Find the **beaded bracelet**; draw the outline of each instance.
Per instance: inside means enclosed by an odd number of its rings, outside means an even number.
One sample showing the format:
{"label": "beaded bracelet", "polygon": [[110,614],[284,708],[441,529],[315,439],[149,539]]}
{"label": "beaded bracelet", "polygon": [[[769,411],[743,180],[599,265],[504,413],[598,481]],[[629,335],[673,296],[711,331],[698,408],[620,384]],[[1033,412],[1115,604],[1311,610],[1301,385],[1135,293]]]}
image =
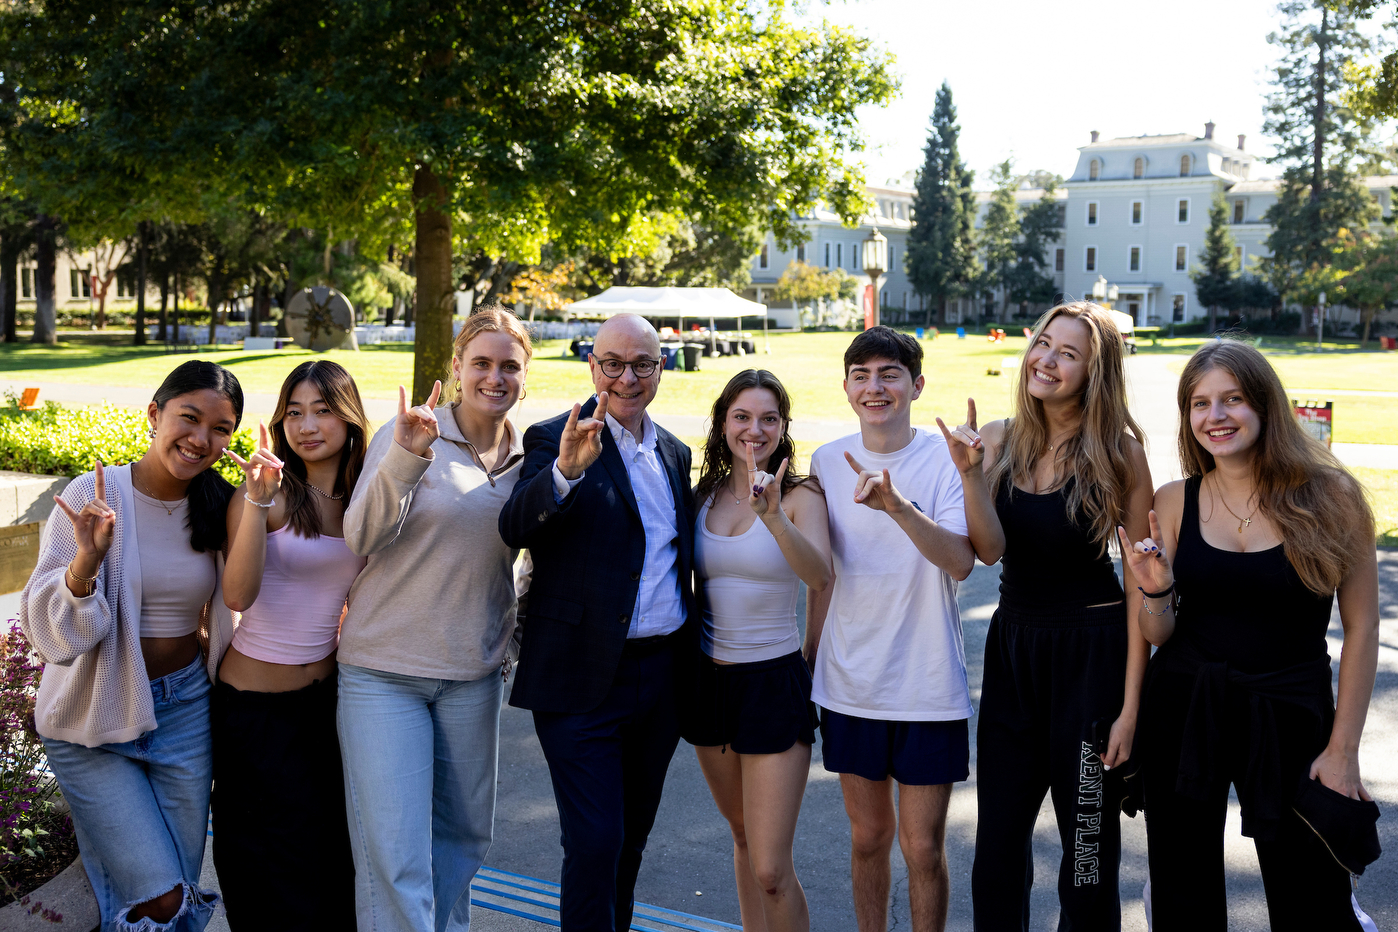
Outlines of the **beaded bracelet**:
{"label": "beaded bracelet", "polygon": [[245,492],[245,499],[252,504],[260,508],[269,509],[275,505],[275,497],[272,502],[264,503],[260,502],[251,498],[249,492]]}

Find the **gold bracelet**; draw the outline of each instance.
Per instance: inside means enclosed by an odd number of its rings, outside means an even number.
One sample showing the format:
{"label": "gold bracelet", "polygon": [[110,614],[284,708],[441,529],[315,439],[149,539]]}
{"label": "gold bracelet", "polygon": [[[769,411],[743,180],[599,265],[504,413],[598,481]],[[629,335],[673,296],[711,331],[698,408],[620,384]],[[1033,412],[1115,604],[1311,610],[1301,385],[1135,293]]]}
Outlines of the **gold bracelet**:
{"label": "gold bracelet", "polygon": [[67,572],[74,580],[85,584],[87,589],[85,596],[90,596],[94,594],[95,590],[96,575],[90,578],[80,576],[72,569],[71,560],[67,567]]}

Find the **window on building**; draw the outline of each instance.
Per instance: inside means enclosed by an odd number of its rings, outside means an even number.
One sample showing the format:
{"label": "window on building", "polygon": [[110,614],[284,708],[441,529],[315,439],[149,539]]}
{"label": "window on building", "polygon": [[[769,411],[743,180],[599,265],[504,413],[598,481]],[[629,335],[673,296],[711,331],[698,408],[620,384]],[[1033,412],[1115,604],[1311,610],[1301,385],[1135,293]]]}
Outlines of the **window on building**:
{"label": "window on building", "polygon": [[91,291],[90,280],[88,274],[82,270],[76,269],[70,269],[70,291],[71,297],[76,298],[82,297],[91,298]]}
{"label": "window on building", "polygon": [[21,271],[21,296],[26,299],[34,297],[34,279],[33,270],[24,267]]}
{"label": "window on building", "polygon": [[1233,216],[1232,223],[1239,224],[1244,222],[1246,205],[1246,201],[1242,199],[1236,199],[1233,204]]}
{"label": "window on building", "polygon": [[806,261],[806,244],[798,244],[796,251],[796,255],[797,261],[804,262]]}
{"label": "window on building", "polygon": [[1234,257],[1238,270],[1243,269],[1245,255],[1243,246],[1239,245],[1234,247]]}
{"label": "window on building", "polygon": [[1089,202],[1087,205],[1087,214],[1086,221],[1087,225],[1096,225],[1098,221],[1098,202]]}
{"label": "window on building", "polygon": [[836,243],[836,267],[843,268],[843,243]]}
{"label": "window on building", "polygon": [[768,247],[765,243],[761,248],[759,256],[759,269],[767,269],[769,262],[769,252]]}
{"label": "window on building", "polygon": [[859,271],[861,268],[860,244],[856,242],[850,244],[850,264],[849,269],[852,271]]}
{"label": "window on building", "polygon": [[1172,312],[1172,322],[1183,322],[1185,319],[1186,305],[1186,296],[1183,294],[1175,294],[1173,297]]}
{"label": "window on building", "polygon": [[1129,249],[1129,271],[1136,272],[1140,272],[1141,247],[1133,245]]}
{"label": "window on building", "polygon": [[1177,209],[1177,222],[1183,224],[1189,222],[1190,202],[1189,198],[1183,198],[1178,200]]}
{"label": "window on building", "polygon": [[890,243],[887,247],[887,262],[888,268],[884,270],[886,273],[890,272],[897,267],[896,262],[896,247]]}
{"label": "window on building", "polygon": [[1093,246],[1089,246],[1085,248],[1085,271],[1091,272],[1096,270],[1096,261],[1097,249]]}
{"label": "window on building", "polygon": [[824,244],[824,267],[829,268],[831,265],[831,243],[828,242]]}
{"label": "window on building", "polygon": [[1061,228],[1066,226],[1066,203],[1061,203],[1057,205],[1056,218],[1056,226]]}
{"label": "window on building", "polygon": [[1181,156],[1179,177],[1186,177],[1191,174],[1192,160],[1188,154]]}
{"label": "window on building", "polygon": [[1131,205],[1131,224],[1136,225],[1142,224],[1143,219],[1143,201],[1133,201]]}
{"label": "window on building", "polygon": [[1100,173],[1100,163],[1098,160],[1094,159],[1090,161],[1089,168],[1089,180],[1095,181],[1099,179]]}
{"label": "window on building", "polygon": [[1144,171],[1144,158],[1138,157],[1134,160],[1133,171],[1133,178],[1139,179],[1143,177]]}
{"label": "window on building", "polygon": [[1062,272],[1065,268],[1065,248],[1057,248],[1055,251],[1055,271]]}
{"label": "window on building", "polygon": [[1175,261],[1174,266],[1176,271],[1187,271],[1187,245],[1177,245],[1175,248]]}

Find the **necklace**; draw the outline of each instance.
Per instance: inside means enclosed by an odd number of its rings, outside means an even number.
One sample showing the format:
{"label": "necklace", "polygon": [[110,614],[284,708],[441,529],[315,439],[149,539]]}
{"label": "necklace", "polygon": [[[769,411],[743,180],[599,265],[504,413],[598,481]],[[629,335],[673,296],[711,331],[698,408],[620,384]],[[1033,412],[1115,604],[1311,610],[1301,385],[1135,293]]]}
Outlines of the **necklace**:
{"label": "necklace", "polygon": [[[1049,452],[1053,452],[1057,446],[1061,446],[1061,440],[1058,445],[1053,443],[1048,444],[1047,449]],[[1062,439],[1065,440],[1071,438],[1076,431],[1076,428],[1070,432]]]}
{"label": "necklace", "polygon": [[167,515],[173,516],[174,508],[169,507],[163,500],[151,493],[137,477],[133,466],[130,473],[133,480],[144,494],[158,503],[167,511]]}
{"label": "necklace", "polygon": [[336,501],[343,499],[343,493],[337,494],[330,494],[322,490],[316,486],[308,482],[304,483],[316,493],[329,500]]}
{"label": "necklace", "polygon": [[1221,491],[1218,487],[1218,483],[1215,479],[1215,491],[1219,500],[1232,517],[1239,519],[1238,532],[1243,533],[1244,529],[1250,525],[1255,514],[1260,506],[1260,500],[1247,517],[1241,517],[1231,509]]}
{"label": "necklace", "polygon": [[[746,499],[734,497],[734,501],[735,505],[741,505],[745,504]],[[725,483],[725,490],[731,497],[733,494],[729,489],[728,483]]]}

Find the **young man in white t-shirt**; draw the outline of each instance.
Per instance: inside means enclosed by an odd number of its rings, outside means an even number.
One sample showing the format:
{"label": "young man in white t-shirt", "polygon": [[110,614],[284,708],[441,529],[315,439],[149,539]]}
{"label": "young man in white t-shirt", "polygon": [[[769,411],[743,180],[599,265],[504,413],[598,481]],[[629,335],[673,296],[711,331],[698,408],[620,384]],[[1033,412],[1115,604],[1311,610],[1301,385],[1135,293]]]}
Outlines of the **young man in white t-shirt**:
{"label": "young man in white t-shirt", "polygon": [[973,567],[974,553],[967,534],[961,480],[941,435],[911,428],[911,405],[923,391],[922,348],[913,337],[878,325],[858,335],[845,353],[845,391],[860,421],[860,432],[820,447],[812,457],[811,474],[818,477],[826,493],[835,575],[834,585],[809,596],[805,653],[814,673],[813,699],[822,709],[822,748],[826,770],[839,773],[852,835],[852,879],[859,932],[884,932],[888,912],[891,846],[896,831],[908,869],[913,932],[945,929],[949,891],[944,838],[951,784],[968,778],[970,701],[956,591]]}

